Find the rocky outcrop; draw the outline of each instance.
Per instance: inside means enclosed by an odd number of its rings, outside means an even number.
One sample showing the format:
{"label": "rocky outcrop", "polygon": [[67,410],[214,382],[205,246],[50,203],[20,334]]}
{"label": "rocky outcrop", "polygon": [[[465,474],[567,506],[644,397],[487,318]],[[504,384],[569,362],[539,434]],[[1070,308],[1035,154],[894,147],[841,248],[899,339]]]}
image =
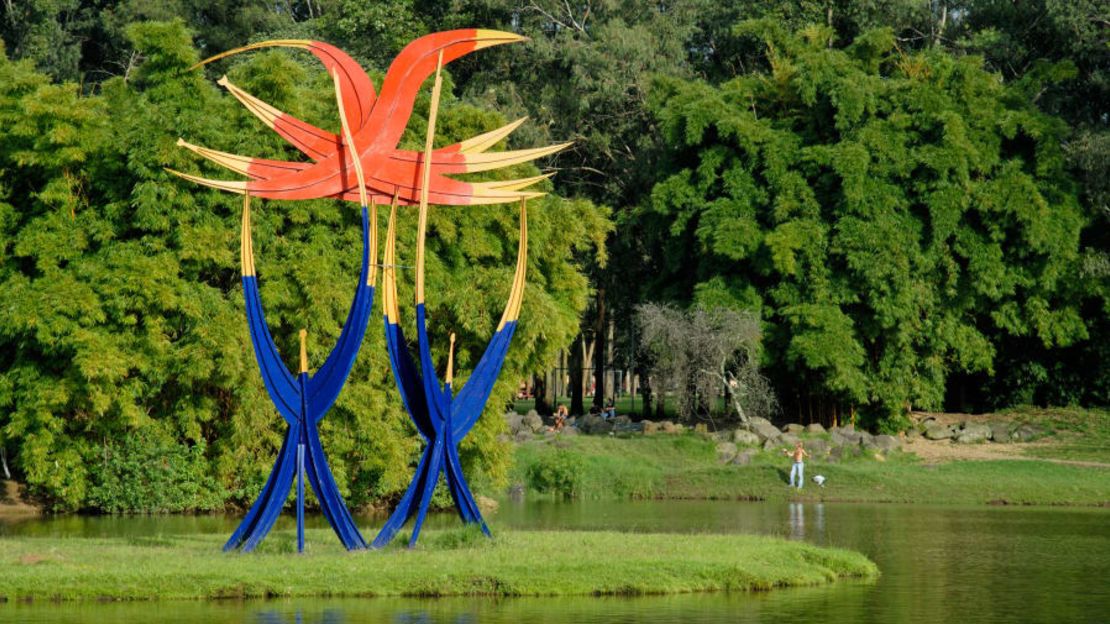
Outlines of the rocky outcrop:
{"label": "rocky outcrop", "polygon": [[733,432],[732,441],[738,445],[747,446],[755,446],[759,445],[761,441],[758,435],[750,431],[742,429],[738,429]]}

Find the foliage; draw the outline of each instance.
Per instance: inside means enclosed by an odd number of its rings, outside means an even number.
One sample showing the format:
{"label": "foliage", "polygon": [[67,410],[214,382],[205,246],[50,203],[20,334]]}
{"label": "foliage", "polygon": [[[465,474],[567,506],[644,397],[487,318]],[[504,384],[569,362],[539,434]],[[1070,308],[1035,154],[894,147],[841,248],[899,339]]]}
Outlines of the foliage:
{"label": "foliage", "polygon": [[[0,60],[0,282],[6,296],[0,316],[0,430],[22,478],[55,509],[95,506],[115,510],[210,508],[224,492],[237,504],[250,501],[270,469],[283,429],[260,383],[244,322],[237,264],[239,205],[236,197],[195,187],[163,172],[163,166],[219,177],[229,174],[198,166],[191,154],[175,146],[176,137],[235,153],[282,158],[298,157],[199,71],[186,70],[199,57],[182,22],[133,25],[127,35],[144,60],[129,78],[106,80],[97,96],[81,96],[74,84],[55,85],[26,62]],[[257,203],[254,209],[254,245],[262,296],[275,341],[290,365],[297,352],[297,329],[308,327],[310,369],[317,368],[335,341],[348,307],[359,258],[358,211],[350,204],[322,201]],[[428,256],[429,319],[436,361],[446,361],[447,333],[459,333],[456,361],[462,383],[489,340],[510,286],[518,226],[515,209],[432,209]],[[520,376],[541,366],[572,339],[588,288],[574,257],[589,257],[608,229],[605,213],[588,202],[550,197],[529,204],[530,264],[521,322],[489,408],[498,413]],[[321,428],[331,465],[345,497],[355,505],[394,498],[406,485],[421,445],[403,410],[375,323],[371,326],[349,384]],[[312,65],[290,61],[285,53],[248,56],[229,70],[233,81],[275,106],[334,130],[334,98],[327,75]],[[196,482],[201,494],[179,491],[171,499],[119,498],[111,488],[116,479],[135,470],[99,461],[132,436],[169,451],[167,460],[188,457],[188,471],[204,470],[212,480]],[[463,444],[463,462],[474,481],[490,485],[504,480],[510,454],[498,437],[502,421],[485,417]],[[505,118],[444,95],[438,128],[443,144],[504,125]],[[401,213],[399,253],[409,259],[415,234],[415,212]],[[421,144],[428,98],[423,94],[405,144]],[[402,274],[402,300],[411,300],[410,274]],[[523,166],[499,175],[533,175],[535,167]]]}
{"label": "foliage", "polygon": [[769,72],[743,76],[716,87],[697,82],[661,79],[658,116],[672,153],[639,221],[664,251],[644,270],[661,296],[723,303],[762,310],[771,376],[781,389],[788,383],[810,397],[848,409],[863,405],[873,419],[897,418],[911,407],[938,408],[943,404],[947,377],[955,371],[992,371],[996,345],[1010,336],[1031,338],[1048,347],[1066,346],[1087,337],[1086,325],[1068,287],[1080,267],[1079,234],[1085,222],[1061,149],[1064,124],[1042,113],[984,69],[976,57],[956,57],[937,50],[904,54],[888,30],[866,32],[845,50],[827,47],[828,31],[818,26],[790,34],[767,20],[738,25],[737,33],[764,41]]}
{"label": "foliage", "polygon": [[649,354],[653,376],[659,390],[669,392],[677,399],[680,414],[687,419],[710,414],[711,405],[719,395],[728,395],[740,421],[746,421],[751,417],[771,417],[776,403],[773,391],[759,370],[760,350],[760,330],[758,317],[750,313],[736,311],[725,307],[695,308],[686,311],[664,305],[642,304],[637,311],[643,347]]}

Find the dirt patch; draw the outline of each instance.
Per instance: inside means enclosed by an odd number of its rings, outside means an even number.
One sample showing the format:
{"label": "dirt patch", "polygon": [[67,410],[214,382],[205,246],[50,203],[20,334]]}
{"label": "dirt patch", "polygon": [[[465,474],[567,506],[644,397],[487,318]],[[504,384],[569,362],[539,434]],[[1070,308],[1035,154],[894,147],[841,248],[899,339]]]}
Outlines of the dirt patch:
{"label": "dirt patch", "polygon": [[23,500],[23,490],[21,485],[14,481],[9,481],[0,481],[0,515],[18,515],[37,514],[42,511],[36,506],[30,504]]}

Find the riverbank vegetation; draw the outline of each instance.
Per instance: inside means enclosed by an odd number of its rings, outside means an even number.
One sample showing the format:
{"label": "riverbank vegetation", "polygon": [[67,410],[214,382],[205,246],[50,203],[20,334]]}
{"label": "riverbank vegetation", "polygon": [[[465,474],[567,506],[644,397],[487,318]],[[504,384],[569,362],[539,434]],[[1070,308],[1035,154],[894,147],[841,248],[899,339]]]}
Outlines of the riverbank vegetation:
{"label": "riverbank vegetation", "polygon": [[253,555],[221,554],[222,536],[212,535],[136,538],[7,538],[0,545],[0,600],[123,600],[322,596],[524,596],[633,595],[756,590],[822,584],[849,577],[876,577],[877,567],[860,553],[759,536],[643,534],[630,535],[613,532],[551,532],[497,531],[492,541],[473,530],[427,531],[414,551],[395,545],[383,551],[347,553],[337,543],[329,530],[309,530],[305,555],[293,554],[294,534],[276,531]]}
{"label": "riverbank vegetation", "polygon": [[[748,455],[744,465],[720,463],[716,439],[692,433],[674,435],[574,436],[547,437],[517,445],[513,481],[534,495],[568,499],[636,498],[778,500],[815,500],[865,502],[1110,506],[1110,459],[1105,445],[1097,452],[1084,444],[1083,449],[1094,463],[1065,463],[1037,458],[1061,454],[1072,455],[1073,439],[1014,446],[1014,454],[1006,458],[926,462],[912,453],[915,445],[957,445],[953,442],[934,442],[922,439],[902,447],[906,450],[885,453],[869,449],[841,456],[835,463],[824,457],[806,461],[807,482],[801,492],[788,487],[789,460],[777,448]],[[827,478],[822,488],[811,480],[817,474]]]}

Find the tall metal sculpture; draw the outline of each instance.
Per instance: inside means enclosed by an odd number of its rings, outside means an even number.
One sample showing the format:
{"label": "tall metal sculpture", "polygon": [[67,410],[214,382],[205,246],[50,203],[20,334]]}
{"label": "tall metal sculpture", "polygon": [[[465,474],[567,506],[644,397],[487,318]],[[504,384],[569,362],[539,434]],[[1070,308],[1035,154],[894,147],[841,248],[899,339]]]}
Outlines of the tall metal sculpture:
{"label": "tall metal sculpture", "polygon": [[[427,35],[408,44],[390,66],[377,97],[371,81],[354,60],[332,45],[306,40],[267,41],[232,50],[201,62],[198,66],[248,50],[270,47],[306,48],[324,64],[333,78],[343,135],[332,134],[289,115],[248,94],[223,77],[219,82],[256,116],[314,162],[268,160],[227,153],[178,141],[179,145],[250,179],[242,181],[215,180],[172,171],[177,176],[214,188],[244,194],[242,258],[244,290],[252,342],[268,393],[290,429],[264,489],[224,549],[252,550],[271,529],[284,504],[295,474],[297,482],[298,551],[304,550],[304,478],[306,474],[327,519],[347,549],[366,548],[328,468],[316,425],[335,401],[354,364],[372,306],[377,265],[376,204],[392,203],[385,273],[388,283],[385,322],[390,361],[408,411],[428,445],[408,492],[373,545],[385,545],[411,514],[418,517],[410,545],[415,543],[439,475],[444,473],[462,520],[477,523],[489,534],[462,473],[456,446],[480,416],[504,360],[519,312],[526,264],[527,232],[524,200],[543,194],[521,190],[548,175],[496,182],[463,182],[445,176],[496,169],[529,161],[564,149],[569,143],[540,148],[498,152],[486,151],[516,129],[523,120],[434,151],[432,147],[443,65],[474,50],[524,40],[520,36],[499,31],[465,29]],[[284,366],[267,328],[258,291],[250,239],[250,195],[274,199],[336,198],[359,201],[362,206],[363,258],[359,284],[338,342],[319,372],[309,377],[303,329],[301,335],[301,368],[296,377]],[[424,245],[429,201],[450,205],[494,204],[521,201],[521,239],[512,291],[498,329],[466,386],[454,398],[451,391],[452,363],[448,364],[447,385],[441,389],[429,352],[424,304]],[[397,321],[394,229],[397,206],[419,204],[416,288],[418,342],[422,375],[417,373]],[[419,87],[434,70],[436,75],[424,152],[400,150],[397,146],[411,113]]]}

